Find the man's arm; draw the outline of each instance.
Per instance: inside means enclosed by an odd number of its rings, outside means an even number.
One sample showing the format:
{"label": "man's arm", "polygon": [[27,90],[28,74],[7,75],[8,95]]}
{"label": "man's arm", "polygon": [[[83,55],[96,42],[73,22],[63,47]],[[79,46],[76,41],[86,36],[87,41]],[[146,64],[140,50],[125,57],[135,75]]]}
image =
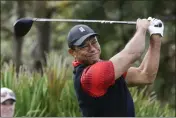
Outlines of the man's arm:
{"label": "man's arm", "polygon": [[[152,84],[155,79],[158,71],[160,55],[161,41],[162,38],[160,37],[163,37],[164,26],[163,24],[161,20],[156,19],[152,18],[150,22],[152,22],[151,23],[148,29],[151,37],[150,39],[150,43],[149,48],[141,64],[138,68],[132,67],[129,69],[128,70],[126,78],[128,85],[133,86],[144,84]],[[160,23],[161,24],[160,27],[159,27],[156,25]]]}
{"label": "man's arm", "polygon": [[126,81],[129,86],[133,86],[145,84],[149,84],[153,83],[153,82],[155,79],[158,71],[160,56],[161,39],[161,36],[157,35],[152,35],[150,41],[150,45],[148,50],[141,64],[138,68],[132,67],[128,69],[126,77]]}
{"label": "man's arm", "polygon": [[145,48],[145,41],[146,31],[149,25],[149,23],[147,19],[143,19],[143,20],[138,19],[137,22],[136,26],[137,30],[134,36],[133,37],[128,43],[122,51],[111,58],[110,61],[112,61],[114,69],[115,75],[115,79],[117,79],[125,72],[130,68],[131,64],[135,62],[142,54]]}

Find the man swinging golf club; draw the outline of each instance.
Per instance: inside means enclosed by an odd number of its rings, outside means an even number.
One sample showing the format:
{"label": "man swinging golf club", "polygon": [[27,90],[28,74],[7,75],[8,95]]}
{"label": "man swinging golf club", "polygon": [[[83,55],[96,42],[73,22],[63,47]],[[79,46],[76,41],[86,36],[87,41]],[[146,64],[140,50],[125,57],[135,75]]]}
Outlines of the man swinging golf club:
{"label": "man swinging golf club", "polygon": [[15,109],[15,106],[16,98],[14,93],[11,89],[7,88],[3,87],[5,88],[1,88],[1,111],[0,116],[3,117],[13,117]]}
{"label": "man swinging golf club", "polygon": [[[161,42],[163,35],[164,26],[161,20],[149,17],[148,19],[137,19],[136,27],[136,31],[134,35],[131,39],[126,45],[123,50],[116,54],[108,60],[101,60],[100,57],[101,49],[97,38],[98,34],[94,32],[91,28],[85,25],[77,25],[72,28],[69,33],[67,39],[69,48],[68,52],[73,56],[75,60],[73,61],[74,71],[74,85],[79,105],[81,112],[84,117],[134,117],[135,115],[134,104],[130,93],[127,86],[145,85],[153,83],[156,77],[159,65],[160,52]],[[139,67],[130,67],[136,60],[138,60],[144,51],[145,47],[145,40],[147,29],[150,34],[150,45],[146,54],[142,62]]]}

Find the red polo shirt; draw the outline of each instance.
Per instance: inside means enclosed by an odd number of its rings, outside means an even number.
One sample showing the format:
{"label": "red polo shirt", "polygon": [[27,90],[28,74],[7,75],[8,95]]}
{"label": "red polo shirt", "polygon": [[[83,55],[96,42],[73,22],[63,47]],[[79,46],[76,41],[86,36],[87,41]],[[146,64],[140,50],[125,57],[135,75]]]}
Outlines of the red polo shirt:
{"label": "red polo shirt", "polygon": [[[85,92],[89,94],[91,96],[95,97],[99,97],[105,94],[108,88],[115,83],[115,74],[113,65],[111,61],[101,61],[99,62],[98,62],[85,68],[82,74],[81,79],[81,86]],[[74,60],[73,65],[74,67],[79,65],[80,64],[82,63],[75,61]],[[126,71],[123,75],[124,79],[126,76]]]}

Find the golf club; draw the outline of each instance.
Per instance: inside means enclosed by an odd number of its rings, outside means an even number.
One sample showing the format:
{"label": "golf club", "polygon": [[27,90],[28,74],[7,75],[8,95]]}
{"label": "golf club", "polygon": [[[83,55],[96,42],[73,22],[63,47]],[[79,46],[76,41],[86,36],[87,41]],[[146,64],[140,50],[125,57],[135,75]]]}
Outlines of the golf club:
{"label": "golf club", "polygon": [[15,22],[13,26],[14,26],[14,30],[15,36],[19,37],[23,37],[24,36],[28,33],[31,28],[34,21],[43,22],[47,22],[45,21],[50,22],[54,21],[61,22],[75,22],[84,23],[82,22],[87,23],[101,23],[116,24],[128,24],[133,25],[137,23],[133,21],[118,21],[102,20],[90,20],[74,19],[54,19],[38,18],[22,18],[20,19],[19,19]]}
{"label": "golf club", "polygon": [[[29,31],[31,28],[34,21],[43,22],[51,22],[55,21],[60,22],[72,22],[87,23],[101,23],[116,24],[127,24],[134,25],[137,23],[134,21],[118,21],[102,20],[90,20],[74,19],[54,19],[38,18],[22,18],[18,20],[14,23],[13,27],[14,25],[14,32],[16,37],[22,37],[26,35]],[[156,27],[160,27],[162,26],[161,22],[160,24],[156,25]]]}

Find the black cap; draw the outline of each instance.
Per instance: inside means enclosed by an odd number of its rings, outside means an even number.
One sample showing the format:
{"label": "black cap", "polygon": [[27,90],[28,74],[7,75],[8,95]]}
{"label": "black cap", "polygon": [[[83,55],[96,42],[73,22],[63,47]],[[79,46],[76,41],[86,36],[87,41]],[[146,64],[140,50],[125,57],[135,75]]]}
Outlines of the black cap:
{"label": "black cap", "polygon": [[76,25],[72,28],[71,29],[68,34],[67,40],[68,42],[68,47],[71,48],[73,46],[79,46],[89,37],[94,35],[96,35],[94,36],[99,35],[93,31],[89,26],[81,24],[77,25]]}

